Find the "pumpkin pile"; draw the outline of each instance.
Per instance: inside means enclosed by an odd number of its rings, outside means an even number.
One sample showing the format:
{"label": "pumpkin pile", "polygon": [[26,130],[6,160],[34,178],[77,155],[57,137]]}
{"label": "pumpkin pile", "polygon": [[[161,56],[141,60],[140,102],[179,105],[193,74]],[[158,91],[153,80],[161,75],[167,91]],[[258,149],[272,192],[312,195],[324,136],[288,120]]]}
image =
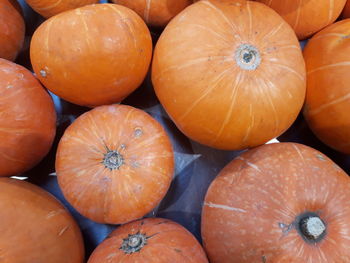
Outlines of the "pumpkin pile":
{"label": "pumpkin pile", "polygon": [[[25,0],[0,0],[0,206],[1,213],[0,261],[15,263],[43,263],[192,262],[196,263],[263,262],[350,262],[350,180],[345,171],[321,150],[341,154],[345,159],[350,153],[350,88],[348,81],[350,64],[350,0],[254,0],[114,0],[109,3],[92,0]],[[201,234],[197,235],[180,224],[184,221],[157,215],[157,209],[176,185],[175,180],[180,162],[176,150],[178,142],[169,132],[176,129],[192,142],[208,150],[236,152],[236,157],[217,174],[216,168],[208,185],[202,183],[205,194],[201,200]],[[55,158],[49,165],[55,172],[55,183],[62,194],[60,201],[36,185],[32,175],[51,153]],[[85,251],[81,219],[92,223],[120,225],[91,249]],[[127,99],[146,87],[150,86],[168,126],[150,111],[136,106]],[[305,121],[318,144],[292,141],[269,144],[271,140],[286,134],[299,121]],[[58,130],[63,119],[61,103],[83,109],[63,131]],[[36,12],[40,22],[25,34],[29,26],[28,11]],[[188,202],[199,202],[197,197],[182,203],[186,212]],[[147,96],[139,96],[138,100],[147,104]],[[17,179],[30,174],[29,182]]]}

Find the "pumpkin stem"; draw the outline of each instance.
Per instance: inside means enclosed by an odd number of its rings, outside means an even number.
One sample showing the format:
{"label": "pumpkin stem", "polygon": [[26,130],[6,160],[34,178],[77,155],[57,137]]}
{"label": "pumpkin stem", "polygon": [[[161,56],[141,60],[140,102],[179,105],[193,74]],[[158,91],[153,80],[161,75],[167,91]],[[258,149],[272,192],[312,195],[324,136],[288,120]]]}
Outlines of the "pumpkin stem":
{"label": "pumpkin stem", "polygon": [[245,70],[254,70],[259,66],[261,62],[261,58],[260,54],[258,50],[255,46],[248,44],[241,44],[237,49],[235,53],[235,57],[237,65],[241,68]]}
{"label": "pumpkin stem", "polygon": [[123,239],[123,242],[120,248],[122,250],[127,254],[131,254],[137,252],[139,252],[147,243],[147,236],[143,234],[139,233],[132,235],[129,234],[127,238]]}
{"label": "pumpkin stem", "polygon": [[119,169],[119,167],[123,165],[124,161],[123,156],[117,151],[108,151],[104,156],[103,163],[105,166],[107,168],[111,170]]}
{"label": "pumpkin stem", "polygon": [[308,241],[311,242],[318,242],[323,239],[324,236],[326,232],[326,225],[318,215],[313,213],[308,213],[301,217],[300,218],[298,224],[299,231],[303,238]]}

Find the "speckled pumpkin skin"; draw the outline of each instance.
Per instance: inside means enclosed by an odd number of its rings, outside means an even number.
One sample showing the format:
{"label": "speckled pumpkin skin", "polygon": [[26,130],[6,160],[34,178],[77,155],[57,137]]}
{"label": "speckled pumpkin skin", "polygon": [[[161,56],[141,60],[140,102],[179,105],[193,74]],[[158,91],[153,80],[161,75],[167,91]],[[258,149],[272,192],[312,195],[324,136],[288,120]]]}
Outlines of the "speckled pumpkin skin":
{"label": "speckled pumpkin skin", "polygon": [[[341,263],[350,262],[350,195],[350,180],[347,174],[323,154],[309,147],[293,143],[277,143],[258,147],[242,154],[225,167],[211,185],[205,198],[202,217],[202,235],[205,248],[211,263],[229,263],[236,262],[243,263],[268,262],[285,263],[289,262],[298,263],[312,262],[325,263]],[[327,228],[325,237],[318,243],[307,243],[298,232],[295,225],[296,217],[305,212],[314,212],[325,222]]]}

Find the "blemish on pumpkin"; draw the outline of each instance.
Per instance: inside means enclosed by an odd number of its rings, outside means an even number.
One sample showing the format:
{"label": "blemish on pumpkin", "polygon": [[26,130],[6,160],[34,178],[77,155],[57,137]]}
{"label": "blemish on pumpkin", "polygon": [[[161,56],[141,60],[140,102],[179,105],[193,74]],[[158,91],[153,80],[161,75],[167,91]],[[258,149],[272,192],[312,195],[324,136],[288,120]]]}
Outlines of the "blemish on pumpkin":
{"label": "blemish on pumpkin", "polygon": [[168,221],[162,221],[156,224],[157,225],[168,223]]}
{"label": "blemish on pumpkin", "polygon": [[262,258],[262,262],[265,263],[267,262],[266,256],[263,255]]}
{"label": "blemish on pumpkin", "polygon": [[120,147],[122,149],[126,149],[126,145],[125,144],[121,144]]}
{"label": "blemish on pumpkin", "polygon": [[5,88],[9,89],[14,88],[12,87],[14,86],[10,85]]}
{"label": "blemish on pumpkin", "polygon": [[47,78],[47,72],[46,71],[42,69],[41,71],[40,69],[40,75],[45,78],[46,76]]}
{"label": "blemish on pumpkin", "polygon": [[54,210],[48,213],[46,217],[46,219],[50,219],[50,218],[66,211],[62,209],[59,210]]}
{"label": "blemish on pumpkin", "polygon": [[337,164],[333,163],[333,167],[338,170],[342,170],[341,169]]}
{"label": "blemish on pumpkin", "polygon": [[131,166],[134,168],[139,168],[140,166],[140,164],[136,161],[135,161],[131,163]]}
{"label": "blemish on pumpkin", "polygon": [[316,155],[316,156],[318,159],[322,161],[326,161],[326,159],[323,155],[319,154]]}
{"label": "blemish on pumpkin", "polygon": [[182,251],[182,250],[175,248],[174,247],[174,251],[178,252],[176,253],[181,253]]}
{"label": "blemish on pumpkin", "polygon": [[108,255],[106,259],[109,260],[116,256],[118,254],[116,253],[112,253]]}
{"label": "blemish on pumpkin", "polygon": [[58,236],[64,235],[62,234],[67,231],[69,229],[69,225],[65,227],[59,232]]}
{"label": "blemish on pumpkin", "polygon": [[134,132],[134,136],[137,137],[137,138],[142,136],[143,134],[142,128],[138,127],[136,128],[135,128]]}
{"label": "blemish on pumpkin", "polygon": [[289,225],[279,222],[278,225],[282,230],[283,235],[287,235],[293,228],[293,224],[289,224]]}

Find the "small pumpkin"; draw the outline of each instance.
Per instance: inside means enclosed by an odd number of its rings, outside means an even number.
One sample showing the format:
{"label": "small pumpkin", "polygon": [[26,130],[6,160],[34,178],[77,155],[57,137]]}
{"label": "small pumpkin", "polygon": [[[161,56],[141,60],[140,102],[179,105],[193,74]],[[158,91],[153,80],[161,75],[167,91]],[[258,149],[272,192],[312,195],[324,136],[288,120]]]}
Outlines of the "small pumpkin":
{"label": "small pumpkin", "polygon": [[346,1],[346,3],[342,13],[342,18],[350,18],[350,1],[348,1],[350,0]]}
{"label": "small pumpkin", "polygon": [[113,224],[125,223],[142,217],[153,209],[159,203],[166,193],[170,185],[174,170],[174,157],[170,141],[166,133],[158,122],[146,113],[141,110],[125,105],[111,105],[98,107],[80,116],[65,132],[59,144],[56,159],[56,170],[59,184],[67,200],[83,215],[97,222]]}
{"label": "small pumpkin", "polygon": [[267,5],[272,8],[278,13],[292,26],[300,40],[306,39],[322,29],[327,26],[333,23],[338,17],[342,11],[347,0],[297,0],[299,1],[293,0],[255,0]]}
{"label": "small pumpkin", "polygon": [[0,58],[14,61],[22,47],[24,41],[25,29],[25,25],[20,6],[16,0],[0,0]]}
{"label": "small pumpkin", "polygon": [[142,19],[133,11],[123,6],[112,4],[98,4],[83,7],[61,13],[47,20],[35,31],[31,42],[30,51],[31,60],[35,73],[46,88],[67,101],[80,105],[92,107],[121,101],[140,85],[147,73],[151,58],[152,50],[152,42],[149,30]]}
{"label": "small pumpkin", "polygon": [[152,68],[152,80],[157,96],[167,112],[180,130],[186,135],[197,142],[220,149],[237,150],[262,144],[284,132],[295,120],[304,102],[306,85],[304,62],[299,44],[294,32],[286,22],[270,8],[258,2],[223,0],[204,0],[195,3],[185,9],[168,24],[156,45]]}
{"label": "small pumpkin", "polygon": [[9,176],[21,173],[33,167],[47,154],[50,149],[54,139],[56,130],[56,115],[54,105],[50,95],[46,92],[32,73],[23,67],[14,63],[0,58],[0,143],[0,176]]}
{"label": "small pumpkin", "polygon": [[350,226],[350,180],[347,174],[328,158],[318,151],[304,145],[293,143],[278,143],[264,145],[243,153],[224,168],[211,184],[206,195],[202,215],[202,235],[205,248],[211,263],[226,263],[234,261],[243,263],[260,262],[293,262],[297,263],[314,262],[326,263],[331,262],[350,262],[349,240]]}
{"label": "small pumpkin", "polygon": [[185,8],[192,3],[192,0],[113,0],[114,3],[126,6],[126,7],[130,8],[139,14],[149,26],[163,27],[175,16],[181,11]]}
{"label": "small pumpkin", "polygon": [[84,246],[82,236],[78,226],[70,214],[60,202],[47,192],[36,186],[27,182],[8,178],[0,178],[0,206],[1,214],[0,227],[1,235],[0,239],[1,255],[1,261],[5,263],[63,263],[84,263]]}
{"label": "small pumpkin", "polygon": [[99,0],[63,0],[59,1],[55,0],[26,0],[27,4],[31,6],[31,8],[44,17],[47,18],[68,10],[74,9],[80,7],[91,4],[95,4],[99,2]]}
{"label": "small pumpkin", "polygon": [[208,263],[208,261],[202,247],[196,239],[190,232],[180,225],[167,219],[157,218],[149,218],[132,222],[119,227],[111,233],[109,237],[96,248],[87,263],[117,263],[121,262],[128,263],[140,262],[165,263],[169,262],[176,263],[190,262],[197,263]]}
{"label": "small pumpkin", "polygon": [[350,154],[350,121],[349,117],[350,107],[350,88],[349,84],[350,62],[350,18],[336,23],[328,27],[317,34],[309,41],[304,50],[304,55],[306,63],[308,76],[307,81],[307,92],[304,110],[304,115],[311,129],[318,138],[331,147],[339,151]]}

